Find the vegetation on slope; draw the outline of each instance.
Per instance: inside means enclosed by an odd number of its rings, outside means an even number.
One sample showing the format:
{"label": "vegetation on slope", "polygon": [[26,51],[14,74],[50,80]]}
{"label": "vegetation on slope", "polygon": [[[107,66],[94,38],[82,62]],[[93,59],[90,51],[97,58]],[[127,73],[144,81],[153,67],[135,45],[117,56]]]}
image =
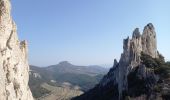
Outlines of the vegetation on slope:
{"label": "vegetation on slope", "polygon": [[[158,58],[153,58],[150,56],[143,53],[141,53],[141,56],[142,64],[149,70],[151,74],[149,75],[144,79],[142,76],[138,75],[138,71],[139,67],[138,67],[132,72],[128,75],[128,91],[127,95],[131,97],[135,97],[140,96],[145,94],[149,98],[153,97],[153,94],[159,94],[161,98],[163,98],[165,100],[169,100],[170,96],[170,64],[169,62],[165,62],[164,58],[160,53]],[[157,98],[159,97],[154,97]],[[153,70],[153,74],[152,72]]]}
{"label": "vegetation on slope", "polygon": [[[141,53],[141,61],[142,59],[141,65],[140,65],[132,70],[129,74],[128,77],[128,91],[124,91],[123,94],[123,100],[135,100],[139,98],[145,100],[145,99],[152,100],[158,99],[160,98],[164,100],[169,100],[170,96],[170,62],[165,62],[164,57],[161,55],[160,54],[158,58],[153,58],[150,56],[143,53]],[[114,100],[118,100],[119,95],[117,86],[114,86],[112,81],[106,85],[107,86],[101,87],[98,85],[94,88],[82,95],[73,99],[74,100]],[[146,71],[146,73],[140,72],[140,71],[143,65],[143,71]],[[144,74],[146,75],[141,75]]]}

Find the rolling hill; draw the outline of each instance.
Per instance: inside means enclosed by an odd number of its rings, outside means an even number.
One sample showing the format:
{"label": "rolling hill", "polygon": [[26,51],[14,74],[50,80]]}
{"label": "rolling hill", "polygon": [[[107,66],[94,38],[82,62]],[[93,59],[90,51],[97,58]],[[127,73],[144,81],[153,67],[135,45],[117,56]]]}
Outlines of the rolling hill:
{"label": "rolling hill", "polygon": [[[70,90],[74,90],[75,89],[81,91],[80,93],[87,91],[92,88],[97,84],[99,83],[99,82],[102,78],[108,71],[109,69],[104,68],[99,66],[94,65],[92,66],[80,66],[74,65],[66,61],[63,61],[58,64],[49,66],[47,67],[39,67],[31,65],[30,66],[30,74],[29,72],[30,78],[29,85],[33,94],[34,98],[38,98],[47,94],[51,94],[49,93],[53,92],[49,89],[42,87],[42,84],[47,84],[51,86],[63,88],[63,89],[66,87],[68,88],[68,86]],[[66,83],[70,84],[66,86],[65,84]]]}

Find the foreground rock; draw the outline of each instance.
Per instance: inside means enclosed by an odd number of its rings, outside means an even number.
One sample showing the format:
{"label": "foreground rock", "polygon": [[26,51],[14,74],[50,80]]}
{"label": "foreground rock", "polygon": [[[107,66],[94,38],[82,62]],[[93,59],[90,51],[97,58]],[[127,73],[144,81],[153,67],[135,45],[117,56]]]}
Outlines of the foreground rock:
{"label": "foreground rock", "polygon": [[33,99],[32,95],[28,86],[29,74],[28,75],[29,69],[27,58],[27,45],[26,41],[24,41],[20,42],[17,36],[17,31],[16,26],[14,22],[11,17],[11,9],[10,0],[0,0],[0,88],[1,86],[0,93],[0,100],[33,100]]}

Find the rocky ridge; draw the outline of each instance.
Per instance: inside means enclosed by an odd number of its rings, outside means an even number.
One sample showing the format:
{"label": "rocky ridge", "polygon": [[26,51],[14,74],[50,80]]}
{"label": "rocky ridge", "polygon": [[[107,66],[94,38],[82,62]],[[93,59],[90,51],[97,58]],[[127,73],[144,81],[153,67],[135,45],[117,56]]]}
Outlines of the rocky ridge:
{"label": "rocky ridge", "polygon": [[28,42],[24,41],[20,42],[17,35],[17,29],[15,24],[11,16],[11,7],[10,0],[0,0],[0,81],[1,79],[0,84],[1,89],[0,92],[0,100],[33,100],[33,98],[28,85],[29,75],[29,68],[27,58],[27,50],[28,52],[27,43]]}
{"label": "rocky ridge", "polygon": [[[121,56],[119,63],[115,58],[114,63],[114,65],[107,74],[103,78],[98,85],[94,88],[82,95],[73,99],[74,100],[128,100],[163,100],[163,98],[166,100],[170,100],[164,98],[169,98],[169,93],[170,89],[166,87],[170,85],[168,84],[169,80],[170,70],[168,63],[165,62],[164,58],[157,50],[157,42],[155,29],[152,23],[150,23],[145,26],[142,34],[140,33],[139,28],[137,28],[133,31],[131,40],[128,36],[127,38],[123,40],[123,52]],[[166,86],[165,88],[163,84],[167,85]],[[166,91],[163,90],[166,88]],[[168,82],[165,81],[168,80]]]}
{"label": "rocky ridge", "polygon": [[100,84],[102,85],[100,86],[104,86],[108,83],[112,81],[114,81],[115,84],[118,84],[119,96],[120,99],[122,95],[122,92],[127,90],[128,86],[128,82],[127,78],[128,74],[132,71],[133,68],[139,66],[141,63],[141,58],[140,60],[141,54],[141,52],[143,52],[148,55],[149,55],[154,58],[158,57],[157,45],[156,34],[155,29],[152,23],[148,23],[144,28],[142,36],[139,31],[139,28],[136,28],[133,32],[132,39],[129,38],[129,37],[123,41],[123,52],[121,55],[121,57],[119,63],[115,60],[114,62],[114,66],[113,67],[109,73],[109,74],[104,77]]}

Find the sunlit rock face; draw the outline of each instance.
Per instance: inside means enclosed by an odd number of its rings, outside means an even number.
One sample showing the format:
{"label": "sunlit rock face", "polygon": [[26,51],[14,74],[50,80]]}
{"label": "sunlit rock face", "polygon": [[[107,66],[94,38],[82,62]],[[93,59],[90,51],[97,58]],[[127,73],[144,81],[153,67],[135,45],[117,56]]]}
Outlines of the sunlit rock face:
{"label": "sunlit rock face", "polygon": [[[156,58],[158,57],[157,50],[156,33],[154,27],[151,23],[148,23],[144,28],[142,35],[140,33],[138,28],[137,28],[133,31],[132,38],[131,40],[129,37],[123,41],[123,52],[121,55],[120,61],[118,62],[117,63],[116,59],[113,67],[110,71],[103,79],[100,83],[101,87],[103,87],[109,83],[112,82],[114,82],[112,83],[118,86],[119,95],[119,99],[121,99],[123,90],[124,91],[127,91],[128,87],[128,82],[127,77],[130,72],[135,68],[141,64],[140,56],[142,52],[149,55],[154,58]],[[141,74],[144,75],[144,74],[145,73]]]}
{"label": "sunlit rock face", "polygon": [[17,35],[17,31],[16,26],[11,16],[11,9],[10,0],[0,0],[0,88],[1,86],[0,93],[0,100],[33,100],[32,94],[28,86],[29,74],[29,69],[27,57],[27,45],[26,41],[24,41],[20,42]]}
{"label": "sunlit rock face", "polygon": [[145,26],[142,37],[142,48],[143,52],[153,57],[154,58],[158,57],[157,50],[157,45],[156,34],[155,29],[153,25],[154,24],[149,23],[151,24],[149,24],[146,26]]}

